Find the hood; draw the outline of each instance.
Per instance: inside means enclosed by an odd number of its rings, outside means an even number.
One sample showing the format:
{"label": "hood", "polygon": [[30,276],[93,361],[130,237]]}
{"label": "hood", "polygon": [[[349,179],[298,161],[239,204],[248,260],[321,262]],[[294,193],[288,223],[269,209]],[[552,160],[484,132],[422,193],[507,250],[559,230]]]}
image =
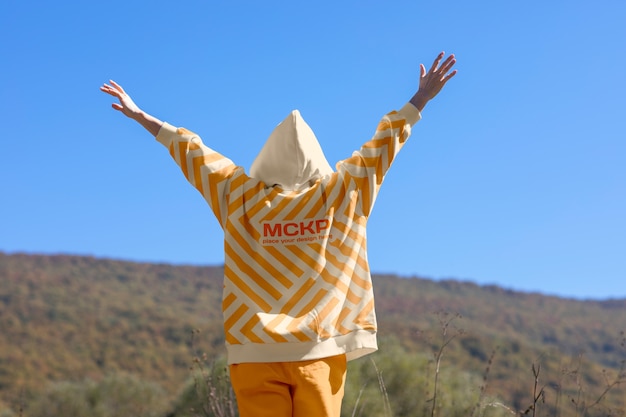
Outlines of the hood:
{"label": "hood", "polygon": [[296,190],[310,181],[331,174],[333,170],[325,158],[321,147],[312,130],[301,116],[298,110],[294,110],[276,127],[253,162],[250,171],[250,177],[263,181],[268,186],[278,185],[287,190]]}

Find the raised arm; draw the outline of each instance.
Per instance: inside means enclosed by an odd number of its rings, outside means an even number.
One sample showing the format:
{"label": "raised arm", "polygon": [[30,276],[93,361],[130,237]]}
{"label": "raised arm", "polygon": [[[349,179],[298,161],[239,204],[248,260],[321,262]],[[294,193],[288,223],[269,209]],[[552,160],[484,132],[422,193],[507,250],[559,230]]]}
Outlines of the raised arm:
{"label": "raised arm", "polygon": [[164,122],[151,115],[141,110],[124,90],[120,85],[111,80],[110,85],[105,83],[100,88],[100,90],[119,99],[119,103],[113,103],[112,105],[113,109],[118,110],[128,117],[136,121],[152,134],[155,138]]}
{"label": "raised arm", "polygon": [[448,56],[443,62],[441,62],[445,55],[442,51],[436,58],[428,72],[426,70],[423,64],[420,64],[420,77],[419,88],[416,94],[410,99],[410,103],[412,104],[421,112],[427,103],[439,93],[444,86],[457,72],[456,70],[450,71],[456,62],[454,54]]}

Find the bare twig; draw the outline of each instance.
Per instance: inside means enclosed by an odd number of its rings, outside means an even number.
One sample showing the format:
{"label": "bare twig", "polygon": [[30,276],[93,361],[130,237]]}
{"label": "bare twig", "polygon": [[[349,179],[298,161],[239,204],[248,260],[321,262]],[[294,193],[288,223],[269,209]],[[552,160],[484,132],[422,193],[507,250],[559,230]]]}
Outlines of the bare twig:
{"label": "bare twig", "polygon": [[453,340],[459,335],[463,333],[462,329],[457,329],[457,332],[450,336],[448,336],[448,329],[454,320],[461,317],[460,313],[450,317],[449,313],[441,312],[437,314],[440,323],[441,329],[442,342],[439,348],[435,353],[435,372],[433,393],[431,409],[431,417],[434,417],[437,403],[438,388],[440,369],[441,361],[445,350],[452,340]]}
{"label": "bare twig", "polygon": [[381,372],[376,365],[375,361],[371,357],[370,359],[375,369],[377,376],[380,390],[383,396],[383,403],[385,416],[391,417],[392,416],[390,403],[388,395]]}
{"label": "bare twig", "polygon": [[358,395],[354,405],[351,417],[355,417],[362,395],[367,385],[367,381],[361,388]]}

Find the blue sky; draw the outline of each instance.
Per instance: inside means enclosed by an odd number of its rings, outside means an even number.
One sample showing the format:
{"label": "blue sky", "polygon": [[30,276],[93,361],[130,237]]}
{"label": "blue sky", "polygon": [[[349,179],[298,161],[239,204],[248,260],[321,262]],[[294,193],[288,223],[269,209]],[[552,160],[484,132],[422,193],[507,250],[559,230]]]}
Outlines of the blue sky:
{"label": "blue sky", "polygon": [[512,2],[455,0],[446,2],[396,1],[287,2],[195,1],[50,1],[5,0],[0,7],[0,51],[3,58],[0,112],[3,132],[0,156],[0,252],[64,253],[152,262],[222,264],[222,232],[200,195],[184,179],[164,149],[140,127],[110,108],[111,98],[97,90],[111,78],[122,84],[143,109],[169,122],[199,132],[206,143],[247,168],[271,131],[293,109],[298,108],[317,136],[331,164],[348,156],[371,136],[382,114],[401,107],[415,92],[420,62],[429,64],[440,50],[456,54],[458,74],[427,108],[384,183],[368,227],[370,264],[374,272],[439,279],[456,279],[520,290],[580,298],[626,297],[626,137],[624,133],[626,41],[626,3],[620,0],[589,2],[570,0]]}

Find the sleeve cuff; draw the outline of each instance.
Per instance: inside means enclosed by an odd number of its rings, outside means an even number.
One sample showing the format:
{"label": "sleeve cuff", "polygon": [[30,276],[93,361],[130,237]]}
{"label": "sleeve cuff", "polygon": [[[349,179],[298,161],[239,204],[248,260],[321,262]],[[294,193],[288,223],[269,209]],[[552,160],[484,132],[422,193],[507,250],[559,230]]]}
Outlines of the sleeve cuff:
{"label": "sleeve cuff", "polygon": [[406,103],[398,112],[398,114],[405,118],[408,123],[412,126],[418,122],[421,118],[421,114],[419,110],[411,103]]}
{"label": "sleeve cuff", "polygon": [[177,135],[177,128],[173,126],[166,122],[164,122],[161,127],[156,137],[156,140],[168,148],[175,135]]}

